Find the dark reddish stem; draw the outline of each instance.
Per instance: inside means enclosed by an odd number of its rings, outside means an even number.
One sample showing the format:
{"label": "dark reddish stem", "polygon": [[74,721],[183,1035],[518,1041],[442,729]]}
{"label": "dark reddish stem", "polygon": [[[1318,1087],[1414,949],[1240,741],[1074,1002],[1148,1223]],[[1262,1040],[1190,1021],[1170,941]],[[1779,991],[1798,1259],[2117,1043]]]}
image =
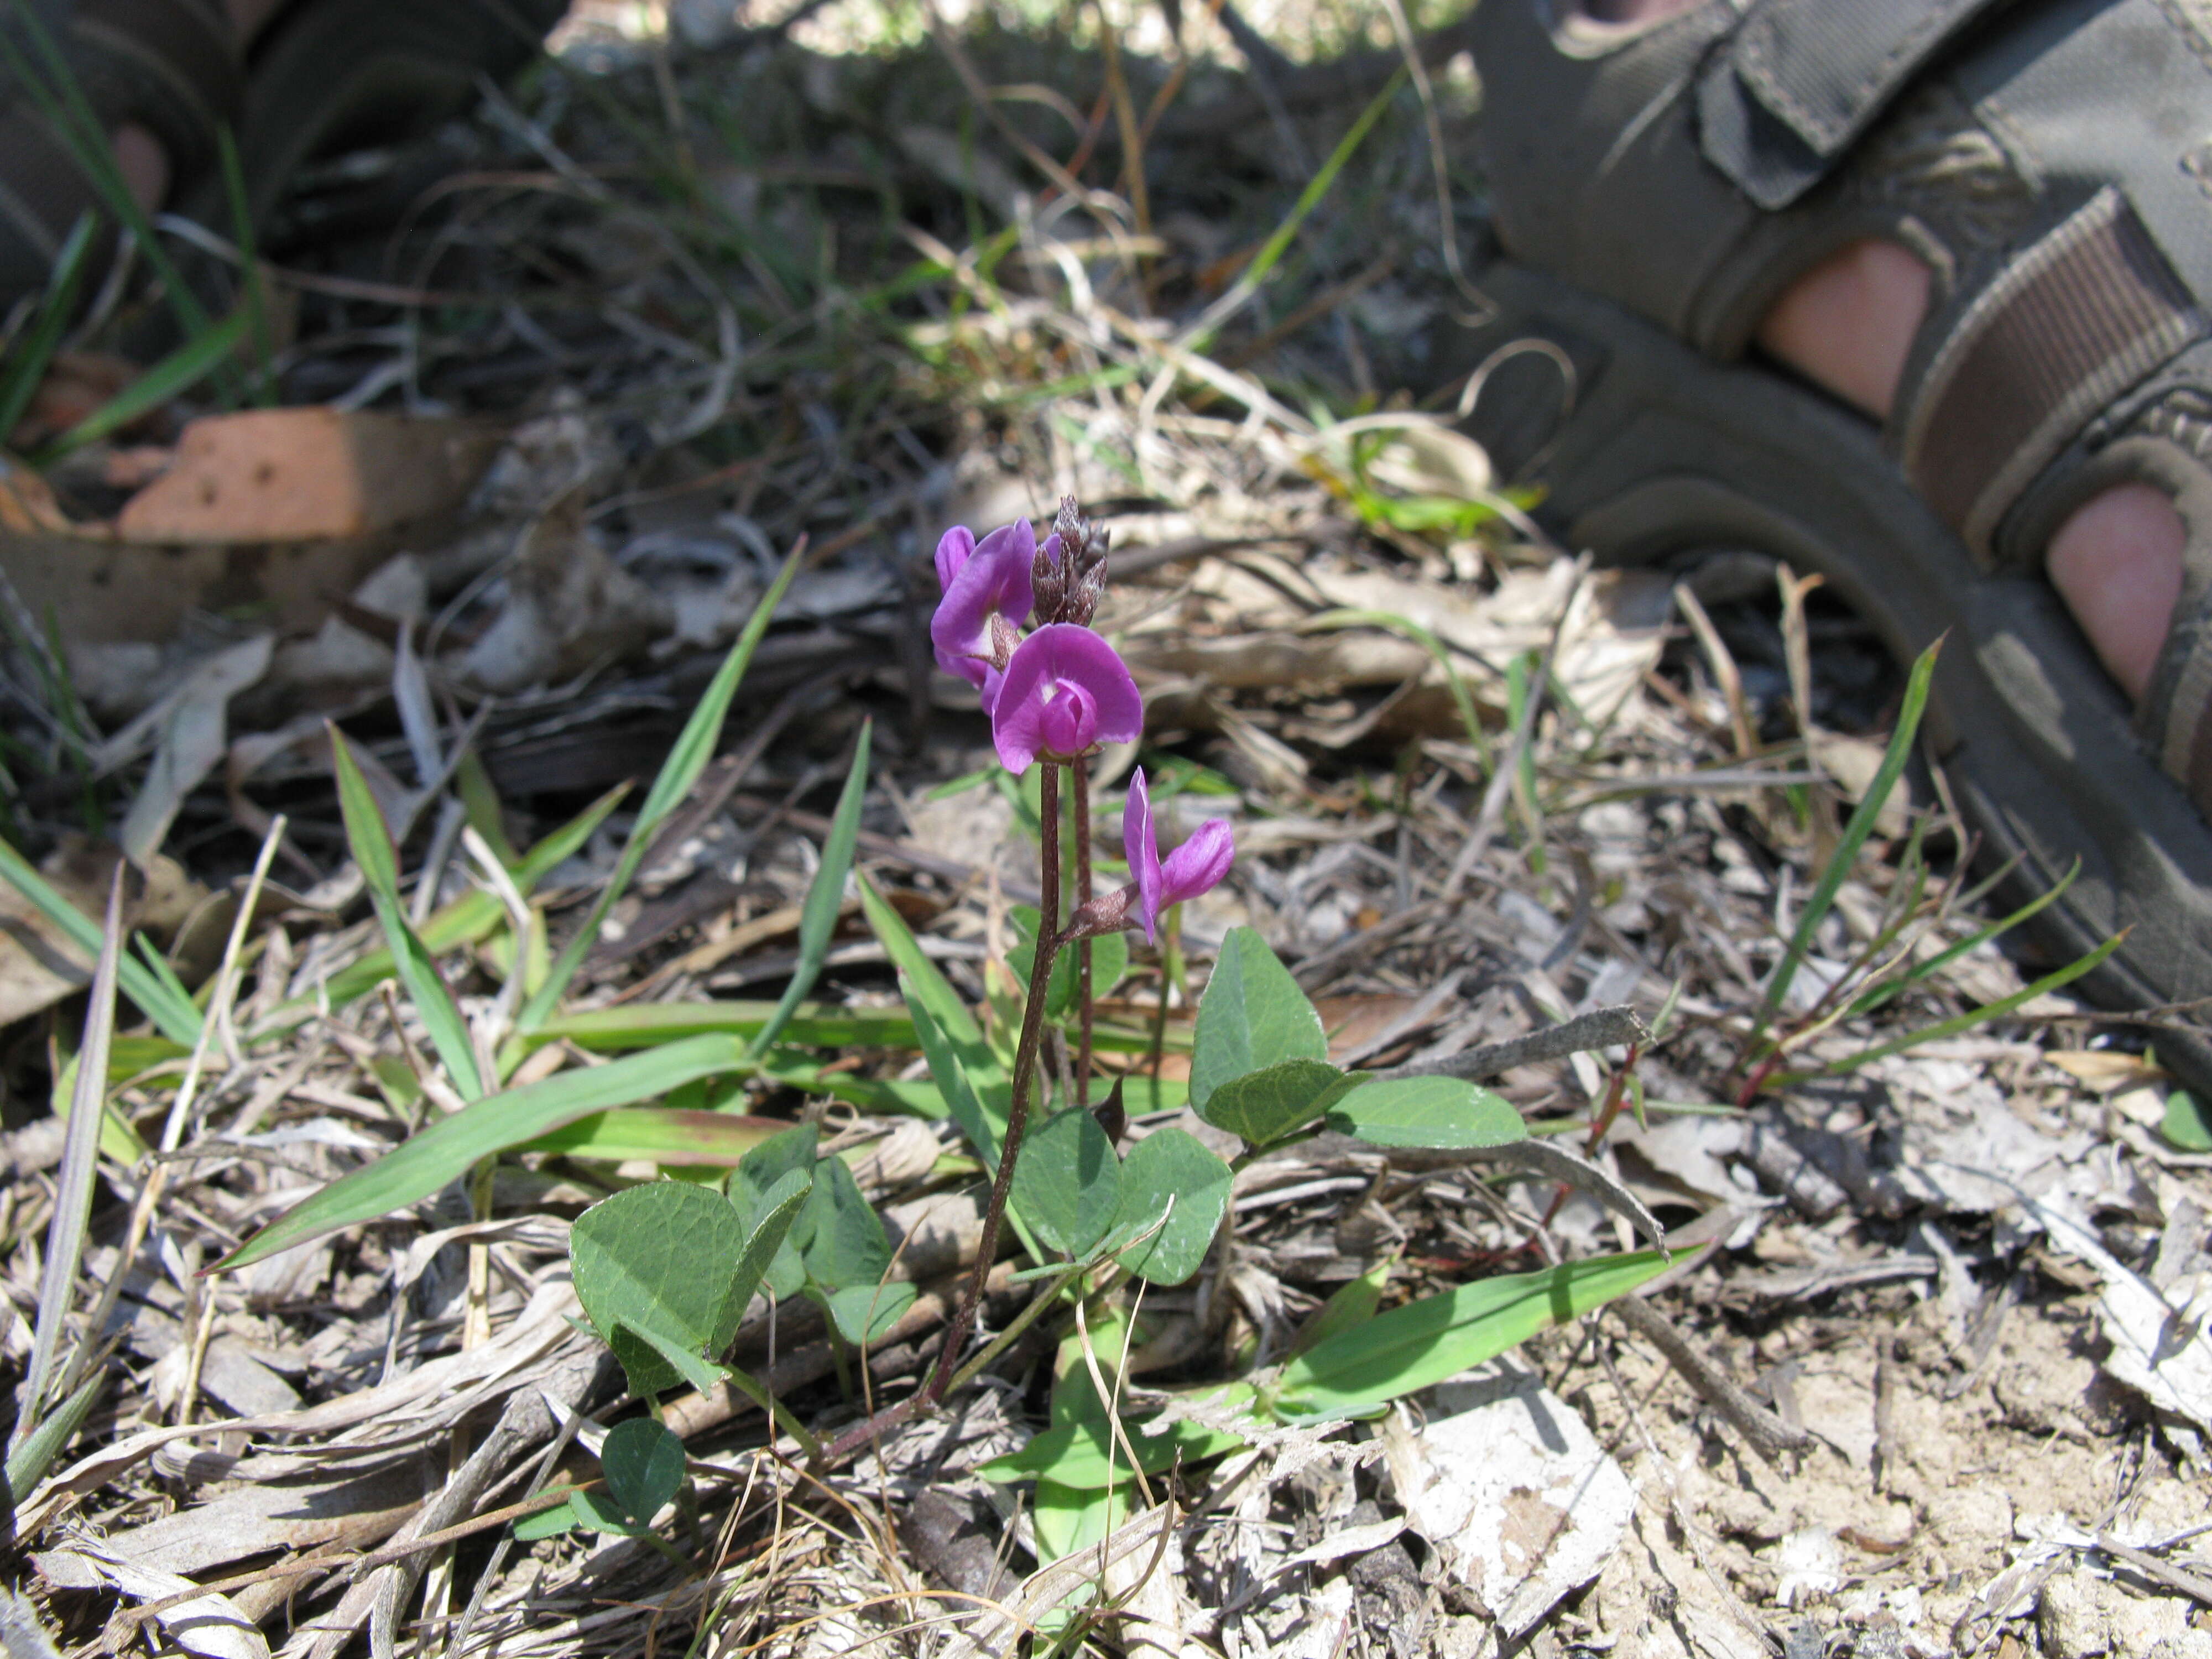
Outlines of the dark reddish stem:
{"label": "dark reddish stem", "polygon": [[883,1435],[939,1403],[949,1389],[988,1281],[1013,1175],[1024,1134],[1049,989],[1049,973],[1060,946],[1060,828],[1058,767],[1047,762],[1040,779],[1041,918],[1012,1084],[1008,1118],[999,1164],[983,1218],[974,1272],[947,1326],[939,1358],[927,1382],[909,1398],[851,1427],[823,1449],[821,1463],[833,1468]]}
{"label": "dark reddish stem", "polygon": [[[1075,903],[1078,909],[1090,903],[1093,896],[1093,883],[1090,783],[1086,768],[1079,759],[1070,766],[1075,854]],[[1076,991],[1079,1012],[1079,1037],[1075,1073],[1075,1103],[1088,1107],[1093,1052],[1093,963],[1091,938],[1086,934],[1078,944],[1078,981]]]}

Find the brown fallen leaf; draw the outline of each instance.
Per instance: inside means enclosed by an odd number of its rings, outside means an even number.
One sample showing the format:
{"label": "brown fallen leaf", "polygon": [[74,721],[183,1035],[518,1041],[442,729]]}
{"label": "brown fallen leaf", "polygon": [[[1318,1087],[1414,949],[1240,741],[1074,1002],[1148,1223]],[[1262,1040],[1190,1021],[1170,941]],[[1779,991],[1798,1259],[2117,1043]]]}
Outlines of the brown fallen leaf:
{"label": "brown fallen leaf", "polygon": [[489,463],[499,441],[498,430],[477,422],[309,407],[246,410],[197,419],[185,427],[170,469],[128,501],[117,519],[117,530],[126,542],[234,544],[349,539],[459,509]]}

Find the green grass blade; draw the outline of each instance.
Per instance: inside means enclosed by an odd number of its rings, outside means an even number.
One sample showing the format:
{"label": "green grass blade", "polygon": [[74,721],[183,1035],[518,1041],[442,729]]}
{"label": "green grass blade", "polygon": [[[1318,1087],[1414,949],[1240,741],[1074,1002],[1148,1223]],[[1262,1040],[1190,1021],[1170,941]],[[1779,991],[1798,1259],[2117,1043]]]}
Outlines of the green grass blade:
{"label": "green grass blade", "polygon": [[96,1371],[32,1430],[5,1461],[4,1490],[0,1490],[0,1500],[11,1517],[15,1505],[33,1490],[83,1420],[106,1381],[104,1371]]}
{"label": "green grass blade", "polygon": [[434,1123],[378,1160],[337,1180],[286,1212],[220,1262],[216,1270],[238,1268],[339,1228],[381,1217],[429,1196],[471,1170],[480,1160],[519,1147],[585,1117],[659,1097],[694,1080],[744,1068],[744,1053],[736,1038],[718,1036],[696,1037],[495,1094]]}
{"label": "green grass blade", "polygon": [[[319,994],[283,1003],[253,1034],[258,1036],[289,1029],[315,1014],[324,999],[333,1008],[347,1006],[396,973],[394,960],[388,949],[368,953],[325,981]],[[466,892],[433,913],[416,931],[423,945],[434,956],[460,946],[481,943],[507,921],[506,911],[495,895],[480,889]],[[538,841],[512,871],[517,888],[526,896],[549,872],[577,852],[628,790],[621,785],[602,795],[577,817]]]}
{"label": "green grass blade", "polygon": [[343,819],[349,846],[362,871],[398,975],[441,1059],[465,1100],[483,1098],[487,1091],[465,1020],[427,947],[409,923],[398,890],[398,861],[382,816],[344,737],[332,725],[329,735]]}
{"label": "green grass blade", "polygon": [[[0,28],[0,58],[16,88],[27,94],[112,217],[131,231],[141,253],[162,284],[165,298],[189,342],[203,336],[211,325],[208,315],[166,253],[147,213],[138,204],[117,164],[106,130],[93,109],[63,52],[27,0],[0,0],[14,22],[19,23],[45,68],[43,74],[26,58],[9,29]],[[226,395],[234,376],[224,374]]]}
{"label": "green grass blade", "polygon": [[690,716],[650,791],[607,885],[556,961],[542,987],[528,999],[517,1021],[517,1029],[526,1035],[544,1024],[560,1003],[606,915],[634,876],[660,825],[689,793],[712,757],[733,696],[804,555],[803,544],[788,556]]}
{"label": "green grass blade", "polygon": [[1304,222],[1325,196],[1406,82],[1407,75],[1401,67],[1358,116],[1303,191],[1289,214],[1259,250],[1236,283],[1184,331],[1176,343],[1183,351],[1203,350],[1224,321],[1241,309],[1279,262]]}
{"label": "green grass blade", "polygon": [[1877,1060],[1929,1042],[1941,1041],[2007,1015],[2045,993],[2058,989],[2100,965],[2125,939],[2125,933],[2117,934],[2086,955],[2003,998],[1808,1072],[1778,1073],[1765,1079],[1761,1087],[1770,1091],[1823,1076],[1838,1075]]}
{"label": "green grass blade", "polygon": [[842,903],[845,884],[853,866],[868,775],[872,723],[864,721],[823,849],[822,859],[803,905],[799,935],[799,963],[775,1010],[753,1038],[750,1052],[757,1057],[784,1030],[817,977],[826,957]]}
{"label": "green grass blade", "polygon": [[[18,890],[88,958],[97,958],[101,946],[101,927],[64,899],[10,844],[0,840],[0,877]],[[198,1040],[202,1015],[189,997],[179,997],[140,962],[125,955],[118,963],[118,980],[125,994],[172,1041],[189,1048]]]}
{"label": "green grass blade", "polygon": [[102,440],[144,414],[165,404],[228,364],[245,333],[248,319],[242,311],[203,330],[153,366],[98,409],[46,446],[35,459],[42,466],[87,445]]}
{"label": "green grass blade", "polygon": [[647,1160],[670,1166],[737,1167],[744,1154],[771,1137],[793,1127],[787,1121],[716,1111],[654,1107],[632,1107],[597,1113],[532,1139],[519,1150],[552,1152],[573,1158],[613,1162]]}
{"label": "green grass blade", "polygon": [[257,368],[252,394],[259,406],[274,407],[277,401],[266,289],[258,255],[253,224],[236,143],[228,124],[216,130],[222,175],[231,216],[234,240],[240,256],[240,310],[246,317]]}
{"label": "green grass blade", "polygon": [[23,334],[4,375],[0,377],[0,446],[3,446],[34,397],[74,313],[78,292],[97,229],[98,221],[88,212],[81,216],[55,257],[47,290],[35,317]]}
{"label": "green grass blade", "polygon": [[[578,1012],[549,1019],[529,1038],[533,1046],[556,1040],[570,1041],[592,1052],[617,1052],[649,1047],[688,1036],[711,1034],[750,1037],[762,1029],[775,1012],[774,1006],[757,1000],[721,1002],[631,1005]],[[801,1003],[786,1030],[786,1042],[830,1048],[860,1046],[913,1048],[917,1044],[912,1021],[904,1012],[894,1010],[846,1009]]]}
{"label": "green grass blade", "polygon": [[1863,796],[1803,908],[1782,962],[1778,965],[1755,1016],[1747,1046],[1756,1044],[1778,1011],[1816,933],[1875,827],[1881,810],[1909,760],[1927,702],[1941,643],[1940,639],[1920,655],[1912,667],[1896,726],[1875,779]]}
{"label": "green grass blade", "polygon": [[1967,938],[1923,960],[1913,963],[1902,975],[1863,991],[1847,1010],[1847,1017],[1855,1017],[1876,1010],[1913,984],[1928,978],[1952,961],[2023,924],[2062,896],[2077,878],[2081,866],[2078,858],[2064,876],[2051,888],[2005,916],[1990,923]]}
{"label": "green grass blade", "polygon": [[1494,1276],[1398,1307],[1316,1345],[1285,1365],[1276,1385],[1262,1395],[1279,1415],[1294,1419],[1356,1415],[1494,1358],[1552,1325],[1564,1323],[1636,1288],[1669,1266],[1669,1253],[1653,1250],[1574,1261],[1530,1273]]}

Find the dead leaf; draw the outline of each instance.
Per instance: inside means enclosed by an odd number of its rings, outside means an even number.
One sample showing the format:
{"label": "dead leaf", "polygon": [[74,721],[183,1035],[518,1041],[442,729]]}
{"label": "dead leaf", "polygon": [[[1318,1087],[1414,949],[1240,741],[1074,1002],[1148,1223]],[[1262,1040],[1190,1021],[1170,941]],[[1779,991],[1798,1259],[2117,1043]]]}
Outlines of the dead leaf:
{"label": "dead leaf", "polygon": [[523,552],[507,577],[508,602],[486,631],[464,654],[459,665],[465,678],[489,690],[506,692],[567,678],[596,664],[629,655],[673,625],[665,599],[613,562],[584,525],[585,495],[577,490],[535,524],[526,536]]}
{"label": "dead leaf", "polygon": [[227,751],[228,706],[233,697],[260,679],[270,664],[274,637],[263,633],[204,659],[169,695],[102,745],[97,757],[100,770],[112,769],[150,741],[155,750],[152,765],[117,836],[126,857],[141,865],[157,852],[185,797],[210,773]]}
{"label": "dead leaf", "polygon": [[458,510],[484,471],[501,439],[497,431],[476,422],[316,407],[248,410],[202,417],[186,426],[170,470],[127,501],[116,520],[118,533],[128,542],[241,544],[337,540],[357,538]]}

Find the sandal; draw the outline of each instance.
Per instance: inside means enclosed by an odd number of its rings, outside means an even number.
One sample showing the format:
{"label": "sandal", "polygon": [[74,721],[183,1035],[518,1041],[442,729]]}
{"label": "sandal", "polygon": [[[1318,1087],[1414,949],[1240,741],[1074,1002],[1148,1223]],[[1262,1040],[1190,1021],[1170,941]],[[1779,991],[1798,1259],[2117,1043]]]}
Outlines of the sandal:
{"label": "sandal", "polygon": [[[265,227],[289,184],[308,162],[350,149],[415,139],[468,106],[482,76],[504,81],[531,60],[566,8],[565,0],[300,0],[271,24],[241,64],[220,0],[49,0],[42,9],[94,112],[108,131],[134,121],[149,127],[168,153],[179,207],[228,237],[234,218],[216,162],[218,129],[227,123],[236,131],[247,207],[257,227]],[[46,283],[55,255],[73,224],[97,199],[62,143],[47,129],[34,104],[0,69],[0,313]]]}
{"label": "sandal", "polygon": [[[1906,660],[1945,633],[1926,732],[1963,810],[2022,898],[2081,874],[2039,920],[2045,948],[2069,961],[2126,929],[2125,942],[2079,987],[2108,1007],[2162,1011],[2155,1051],[2194,1088],[2212,1087],[2212,1022],[2190,1001],[2212,997],[2212,41],[2192,12],[2152,0],[1764,0],[1708,5],[1639,30],[1545,15],[1548,0],[1486,0],[1476,13],[1476,58],[1487,91],[1481,145],[1504,258],[1476,278],[1496,317],[1432,338],[1429,358],[1504,471],[1541,478],[1563,539],[1613,562],[1693,562],[1700,553],[1754,548],[1820,574]],[[1779,370],[1741,362],[1760,318],[1797,277],[1848,244],[1871,236],[1902,243],[1931,268],[1932,297],[1884,427]],[[2140,712],[2130,708],[2040,569],[2043,546],[2075,507],[2128,478],[2170,492],[2189,533],[2175,623]]]}
{"label": "sandal", "polygon": [[[244,71],[220,0],[51,0],[33,11],[52,45],[59,47],[93,112],[109,132],[135,122],[152,132],[170,157],[173,175],[181,179],[208,170],[216,161],[218,130],[236,119],[244,95]],[[0,55],[0,317],[24,295],[43,289],[58,252],[81,216],[96,208],[98,198],[72,155],[6,66],[15,60],[42,75],[47,64],[30,27],[10,9],[0,22],[9,52]]]}

